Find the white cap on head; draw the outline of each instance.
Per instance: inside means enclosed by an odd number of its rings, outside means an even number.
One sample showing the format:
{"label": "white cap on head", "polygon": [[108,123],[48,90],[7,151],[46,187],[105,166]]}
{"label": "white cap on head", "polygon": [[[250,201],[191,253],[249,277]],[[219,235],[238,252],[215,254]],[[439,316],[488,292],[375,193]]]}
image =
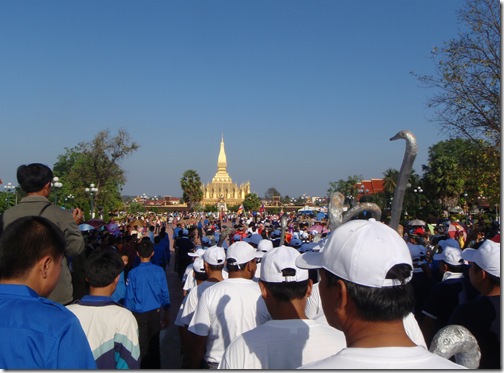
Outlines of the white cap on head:
{"label": "white cap on head", "polygon": [[186,254],[192,257],[202,257],[206,250],[202,248],[198,248],[195,252],[189,252]]}
{"label": "white cap on head", "polygon": [[448,264],[456,266],[459,265],[463,265],[462,252],[459,248],[450,246],[445,246],[445,247],[442,252],[443,253],[434,254],[432,259],[440,261],[441,260]]}
{"label": "white cap on head", "polygon": [[228,247],[226,255],[226,260],[234,259],[237,264],[243,264],[248,262],[255,258],[260,258],[265,254],[262,252],[257,250],[248,243],[243,241],[237,241]]}
{"label": "white cap on head", "polygon": [[204,263],[203,259],[198,257],[198,258],[195,259],[193,263],[193,267],[194,271],[199,273],[203,273],[205,272]]}
{"label": "white cap on head", "polygon": [[308,270],[303,269],[296,267],[296,260],[301,254],[295,249],[291,247],[282,245],[267,252],[263,257],[261,261],[261,268],[260,279],[265,282],[277,283],[288,282],[299,282],[308,280]]}
{"label": "white cap on head", "polygon": [[467,261],[476,263],[479,267],[489,274],[500,278],[500,244],[488,239],[486,239],[481,245],[478,249],[465,248],[462,252],[462,258]]}
{"label": "white cap on head", "polygon": [[[323,249],[318,252],[308,252],[297,258],[296,265],[301,268],[310,269],[324,268],[335,275],[355,284],[377,288],[401,285],[400,281],[396,279],[387,279],[386,275],[393,266],[400,264],[408,264],[413,269],[411,256],[405,242],[396,231],[386,225],[372,218],[368,220],[352,220],[337,228],[323,245]],[[407,282],[411,279],[413,271],[406,281]]]}
{"label": "white cap on head", "polygon": [[211,265],[219,265],[224,264],[226,256],[226,254],[223,248],[215,245],[208,248],[203,255],[202,258],[205,262]]}
{"label": "white cap on head", "polygon": [[260,251],[264,252],[268,252],[269,250],[273,249],[273,244],[271,240],[267,239],[261,239],[263,240],[259,241],[257,249]]}

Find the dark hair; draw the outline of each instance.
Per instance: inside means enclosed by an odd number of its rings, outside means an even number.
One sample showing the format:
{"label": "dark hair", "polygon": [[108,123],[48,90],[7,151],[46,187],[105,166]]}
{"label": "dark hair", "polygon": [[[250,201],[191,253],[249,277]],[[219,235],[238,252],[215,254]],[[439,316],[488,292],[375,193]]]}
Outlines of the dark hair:
{"label": "dark hair", "polygon": [[154,244],[148,239],[146,240],[143,240],[138,244],[137,249],[138,253],[141,258],[148,258],[150,257],[152,253],[154,248]]}
{"label": "dark hair", "polygon": [[47,166],[39,163],[31,163],[33,164],[19,166],[17,170],[17,180],[19,184],[24,191],[28,193],[37,192],[43,189],[43,188],[47,183],[52,181],[53,177],[53,173],[51,169]]}
{"label": "dark hair", "polygon": [[195,270],[194,271],[194,278],[197,280],[201,281],[205,281],[207,279],[207,275],[206,272],[199,272]]}
{"label": "dark hair", "polygon": [[110,285],[114,280],[124,269],[124,265],[120,254],[113,250],[108,249],[102,250],[97,249],[86,260],[84,267],[87,280],[91,287],[101,288]]}
{"label": "dark hair", "polygon": [[448,263],[444,261],[441,261],[446,264],[447,267],[449,272],[458,273],[463,273],[465,266],[464,264],[454,265]]}
{"label": "dark hair", "polygon": [[48,255],[57,260],[64,255],[65,249],[65,241],[62,233],[58,226],[46,218],[37,216],[27,216],[18,219],[8,225],[1,237],[0,242],[0,279],[11,279],[23,277],[42,257]]}
{"label": "dark hair", "polygon": [[341,278],[324,269],[327,279],[328,286],[334,286],[340,278],[346,284],[348,295],[355,305],[355,313],[362,320],[375,322],[380,321],[390,321],[403,319],[414,309],[415,301],[413,290],[411,283],[406,283],[406,279],[410,277],[412,268],[409,264],[397,264],[390,269],[386,277],[388,279],[398,279],[403,285],[390,286],[379,288],[370,287],[356,284]]}
{"label": "dark hair", "polygon": [[288,302],[294,299],[303,299],[306,295],[309,280],[298,282],[287,282],[277,283],[267,282],[260,280],[277,301]]}
{"label": "dark hair", "polygon": [[244,263],[237,263],[236,259],[232,258],[230,258],[226,260],[226,266],[228,270],[228,272],[237,272],[245,269],[246,266],[248,262]]}
{"label": "dark hair", "polygon": [[212,265],[207,263],[207,264],[210,269],[210,270],[215,271],[223,270],[224,266],[224,263],[216,265]]}

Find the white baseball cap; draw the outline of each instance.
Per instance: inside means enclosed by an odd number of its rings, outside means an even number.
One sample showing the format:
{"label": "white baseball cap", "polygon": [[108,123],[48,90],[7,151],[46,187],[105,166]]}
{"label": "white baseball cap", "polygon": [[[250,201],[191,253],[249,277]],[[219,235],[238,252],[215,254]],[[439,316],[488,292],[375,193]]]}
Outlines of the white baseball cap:
{"label": "white baseball cap", "polygon": [[440,261],[441,260],[448,264],[456,266],[458,265],[462,265],[463,263],[462,256],[462,252],[459,248],[450,246],[446,246],[441,253],[438,253],[433,255],[433,259],[436,260]]}
{"label": "white baseball cap", "polygon": [[204,263],[203,259],[198,257],[198,258],[195,259],[193,263],[193,268],[195,272],[204,273],[205,273]]}
{"label": "white baseball cap", "polygon": [[186,254],[192,257],[202,257],[206,250],[202,248],[198,248],[195,252],[189,252]]}
{"label": "white baseball cap", "polygon": [[239,264],[249,263],[248,262],[255,258],[260,258],[265,254],[261,251],[258,251],[248,243],[243,241],[237,241],[228,247],[226,255],[226,258],[229,262],[229,259],[233,259]]}
{"label": "white baseball cap", "polygon": [[203,255],[202,258],[205,262],[211,265],[219,265],[224,264],[226,256],[226,254],[223,248],[215,245],[208,248]]}
{"label": "white baseball cap", "polygon": [[[308,270],[302,269],[296,267],[296,260],[301,254],[295,249],[291,247],[282,245],[267,252],[263,257],[261,261],[260,279],[265,282],[277,283],[288,282],[299,282],[308,280]],[[288,275],[287,269],[295,270],[292,275]]]}
{"label": "white baseball cap", "polygon": [[500,278],[500,244],[488,239],[486,239],[481,245],[478,249],[465,248],[462,252],[462,258],[467,261],[476,263],[482,269],[489,274]]}
{"label": "white baseball cap", "polygon": [[[400,264],[409,264],[413,270],[412,260],[406,243],[394,229],[372,218],[368,220],[352,220],[337,228],[323,245],[323,249],[318,252],[306,252],[296,259],[296,265],[301,268],[310,269],[324,268],[335,275],[353,283],[365,286],[378,288],[401,285],[400,281],[396,279],[386,279],[386,275],[393,266]],[[407,282],[411,279],[413,271],[406,281]]]}
{"label": "white baseball cap", "polygon": [[273,249],[273,244],[271,240],[267,239],[261,239],[263,240],[259,241],[257,248],[258,250],[263,252],[267,252],[272,249]]}

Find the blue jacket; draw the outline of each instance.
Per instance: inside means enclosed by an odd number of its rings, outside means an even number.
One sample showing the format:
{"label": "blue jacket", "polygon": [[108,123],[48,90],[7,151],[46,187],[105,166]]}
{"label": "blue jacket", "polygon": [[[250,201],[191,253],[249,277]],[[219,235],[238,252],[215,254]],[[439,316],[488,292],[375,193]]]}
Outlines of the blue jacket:
{"label": "blue jacket", "polygon": [[78,319],[75,315],[63,306],[40,296],[28,286],[12,284],[0,284],[0,368],[5,369],[96,369],[96,364],[87,339]]}
{"label": "blue jacket", "polygon": [[133,312],[142,313],[147,312],[162,307],[168,309],[170,305],[170,298],[165,271],[160,267],[149,262],[140,263],[140,264],[129,272],[126,284],[126,288],[125,307]]}

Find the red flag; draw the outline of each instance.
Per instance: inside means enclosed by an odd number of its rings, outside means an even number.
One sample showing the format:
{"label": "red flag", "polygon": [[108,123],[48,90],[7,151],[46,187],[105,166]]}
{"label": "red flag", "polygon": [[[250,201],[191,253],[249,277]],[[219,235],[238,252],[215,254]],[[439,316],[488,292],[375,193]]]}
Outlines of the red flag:
{"label": "red flag", "polygon": [[260,209],[260,214],[263,214],[265,209],[264,207],[264,203],[262,203],[262,205]]}

